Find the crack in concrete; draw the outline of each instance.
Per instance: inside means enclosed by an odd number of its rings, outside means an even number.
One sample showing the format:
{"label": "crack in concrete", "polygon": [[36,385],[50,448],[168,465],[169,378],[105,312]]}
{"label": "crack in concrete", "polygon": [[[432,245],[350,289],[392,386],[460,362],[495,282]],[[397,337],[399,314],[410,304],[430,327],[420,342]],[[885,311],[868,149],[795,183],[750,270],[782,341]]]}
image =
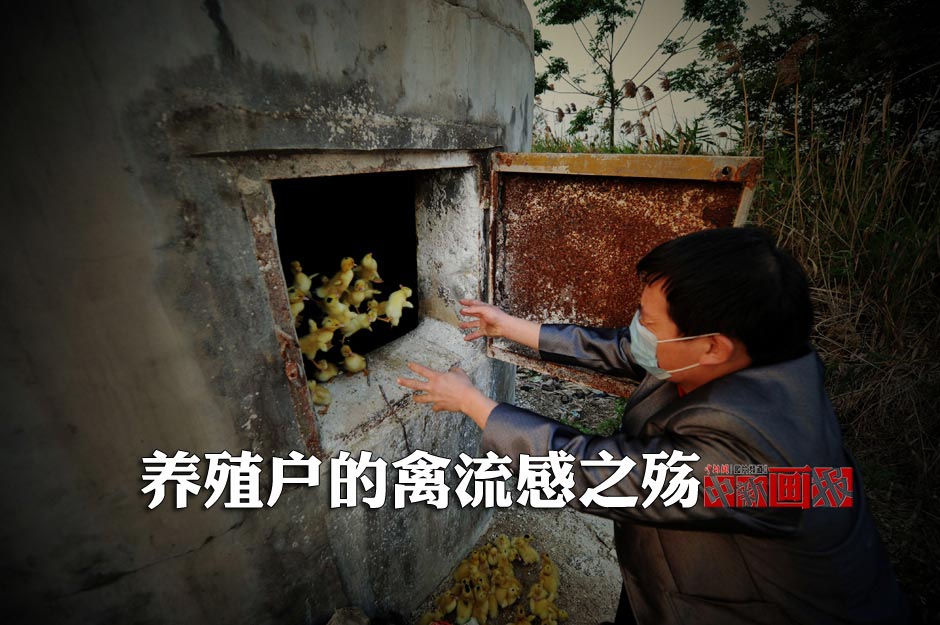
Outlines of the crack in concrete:
{"label": "crack in concrete", "polygon": [[609,554],[615,550],[614,546],[609,544],[609,542],[602,537],[592,525],[586,523],[584,524],[598,542],[601,547],[605,548]]}
{"label": "crack in concrete", "polygon": [[394,418],[401,428],[404,442],[408,456],[412,452],[404,422],[394,409],[394,405],[389,401],[381,384],[377,384],[381,395],[388,409],[390,415]]}
{"label": "crack in concrete", "polygon": [[115,571],[108,573],[100,573],[94,576],[94,581],[88,582],[82,587],[74,591],[57,596],[54,600],[62,599],[98,589],[114,583],[127,576],[174,559],[187,556],[202,549],[215,539],[220,537],[242,526],[246,518],[243,518],[219,534],[209,536],[198,546],[176,554],[153,561],[136,568],[123,571]]}
{"label": "crack in concrete", "polygon": [[435,1],[442,2],[462,11],[471,19],[479,19],[490,23],[521,41],[526,48],[529,48],[526,38],[524,33],[511,25],[501,22],[494,16],[464,5],[456,0],[437,0]]}

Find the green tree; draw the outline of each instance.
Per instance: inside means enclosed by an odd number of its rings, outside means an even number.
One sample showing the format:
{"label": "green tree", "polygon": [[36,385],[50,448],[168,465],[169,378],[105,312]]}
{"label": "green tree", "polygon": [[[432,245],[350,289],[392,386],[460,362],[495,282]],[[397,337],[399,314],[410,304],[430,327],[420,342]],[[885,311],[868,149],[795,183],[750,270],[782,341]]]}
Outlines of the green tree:
{"label": "green tree", "polygon": [[701,58],[687,66],[667,73],[673,87],[706,101],[709,117],[719,124],[737,128],[746,150],[769,138],[790,143],[815,132],[837,141],[848,114],[875,100],[883,101],[878,125],[908,132],[918,128],[937,128],[938,117],[935,106],[925,118],[924,113],[937,94],[937,80],[940,75],[940,39],[934,34],[934,0],[803,0],[792,6],[775,0],[766,19],[746,29],[730,30],[700,41]]}
{"label": "green tree", "polygon": [[[570,75],[568,62],[560,57],[544,55],[552,46],[536,31],[535,54],[546,63],[546,69],[536,76],[535,95],[554,88],[549,79],[564,81],[573,92],[591,97],[593,103],[577,111],[569,125],[568,134],[579,132],[598,121],[610,148],[614,148],[617,113],[624,110],[624,102],[638,97],[640,115],[649,115],[655,103],[653,91],[647,83],[657,75],[668,60],[683,50],[689,49],[694,39],[687,39],[691,27],[697,20],[707,24],[703,37],[709,41],[719,39],[743,21],[744,0],[686,0],[685,12],[635,75],[621,82],[617,80],[614,70],[615,61],[624,50],[642,13],[646,0],[535,0],[538,22],[547,25],[570,25],[590,60],[591,71],[597,78],[597,82],[590,86],[583,75]],[[654,68],[648,68],[660,52],[667,58]],[[672,37],[684,24],[686,28],[682,35]],[[662,88],[668,90],[670,84],[668,80],[661,82]],[[644,124],[638,123],[638,129],[645,132]]]}

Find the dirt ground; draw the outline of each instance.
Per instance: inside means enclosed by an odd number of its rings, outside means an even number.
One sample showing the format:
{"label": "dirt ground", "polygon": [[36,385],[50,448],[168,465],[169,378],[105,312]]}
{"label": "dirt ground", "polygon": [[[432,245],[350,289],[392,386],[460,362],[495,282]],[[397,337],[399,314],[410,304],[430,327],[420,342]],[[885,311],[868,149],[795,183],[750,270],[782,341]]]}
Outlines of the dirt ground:
{"label": "dirt ground", "polygon": [[[613,546],[613,526],[611,521],[569,509],[548,510],[516,505],[497,509],[489,526],[474,548],[493,542],[500,533],[511,537],[531,534],[533,548],[548,553],[560,570],[560,584],[556,605],[569,613],[568,625],[593,625],[614,619],[620,591],[621,578]],[[516,379],[516,404],[583,429],[610,433],[618,422],[616,398],[599,392],[519,368]],[[526,566],[516,563],[516,574],[524,586],[523,597],[537,577],[537,565]],[[433,596],[410,617],[409,623],[417,623],[424,612],[433,610],[433,599],[453,584],[453,579],[448,577],[435,592]],[[512,623],[512,607],[500,611],[497,619],[488,621],[488,625]],[[455,567],[469,554],[453,554]],[[455,616],[453,612],[444,619],[452,623]]]}

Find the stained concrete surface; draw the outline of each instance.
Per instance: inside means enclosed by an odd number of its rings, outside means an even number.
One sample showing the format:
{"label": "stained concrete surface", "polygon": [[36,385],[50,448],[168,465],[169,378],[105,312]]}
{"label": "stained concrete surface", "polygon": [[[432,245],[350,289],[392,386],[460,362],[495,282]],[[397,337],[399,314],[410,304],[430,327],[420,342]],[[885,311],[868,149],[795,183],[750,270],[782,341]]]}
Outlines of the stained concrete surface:
{"label": "stained concrete surface", "polygon": [[[0,105],[4,125],[0,283],[0,392],[5,410],[0,424],[0,468],[9,507],[0,531],[8,578],[0,591],[9,619],[63,623],[323,623],[338,606],[360,602],[370,612],[408,609],[416,601],[414,589],[393,585],[380,569],[356,569],[351,563],[386,565],[369,550],[403,554],[400,575],[428,556],[420,550],[424,531],[446,535],[453,549],[473,542],[484,521],[411,512],[382,533],[363,515],[333,528],[324,489],[286,494],[275,508],[259,510],[204,509],[198,497],[185,509],[147,509],[148,496],[141,494],[141,459],[155,450],[205,452],[250,450],[266,459],[306,448],[288,383],[275,310],[254,235],[266,222],[261,164],[302,154],[412,151],[525,150],[530,142],[533,62],[531,20],[523,2],[417,0],[133,2],[79,0],[62,7],[30,2],[8,7],[0,29],[0,70],[5,86]],[[479,435],[465,428],[425,428],[426,410],[407,413],[346,415],[373,426],[350,444],[397,452],[407,446],[473,451]],[[486,275],[477,255],[458,259],[459,273],[426,285],[461,287],[480,290]],[[512,393],[499,367],[474,354],[462,360],[493,393]],[[435,224],[472,224],[469,240],[478,236],[483,224],[459,211]],[[441,306],[421,313],[446,324]],[[385,409],[376,387],[369,404]]]}

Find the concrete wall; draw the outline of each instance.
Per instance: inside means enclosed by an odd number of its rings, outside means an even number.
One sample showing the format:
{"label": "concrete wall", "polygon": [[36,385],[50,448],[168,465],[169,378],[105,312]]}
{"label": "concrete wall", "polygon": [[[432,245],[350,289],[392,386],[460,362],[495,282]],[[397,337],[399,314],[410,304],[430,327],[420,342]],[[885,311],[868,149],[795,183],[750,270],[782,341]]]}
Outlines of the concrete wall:
{"label": "concrete wall", "polygon": [[[8,582],[2,588],[7,613],[67,623],[324,622],[336,606],[358,604],[372,612],[410,610],[446,567],[429,549],[459,550],[472,541],[486,519],[483,512],[421,508],[329,511],[327,462],[318,489],[288,488],[275,507],[261,510],[203,509],[197,496],[186,509],[147,509],[140,459],[157,449],[198,453],[249,449],[267,459],[305,446],[285,375],[271,297],[260,269],[247,203],[257,190],[243,163],[319,150],[524,150],[529,143],[532,88],[531,21],[522,1],[220,2],[75,2],[55,8],[27,2],[7,10],[2,28],[3,123],[0,297],[0,395],[2,406],[0,460],[7,505],[0,536]],[[325,453],[368,448],[391,462],[418,448],[444,456],[475,451],[480,435],[459,415],[343,409],[336,405],[321,420]],[[437,281],[429,267],[422,288],[438,290],[414,341],[425,341],[431,365],[462,363],[493,394],[506,395],[505,371],[462,342],[445,305],[452,289],[483,284],[482,263],[471,246],[451,263],[465,274]],[[486,180],[466,169],[427,179],[425,197],[451,197],[453,209],[428,207],[422,220],[444,232],[456,222],[483,216],[470,191]],[[333,417],[360,419],[370,427],[338,431]],[[380,357],[395,364],[394,344]],[[409,401],[399,394],[388,402],[401,407]]]}

